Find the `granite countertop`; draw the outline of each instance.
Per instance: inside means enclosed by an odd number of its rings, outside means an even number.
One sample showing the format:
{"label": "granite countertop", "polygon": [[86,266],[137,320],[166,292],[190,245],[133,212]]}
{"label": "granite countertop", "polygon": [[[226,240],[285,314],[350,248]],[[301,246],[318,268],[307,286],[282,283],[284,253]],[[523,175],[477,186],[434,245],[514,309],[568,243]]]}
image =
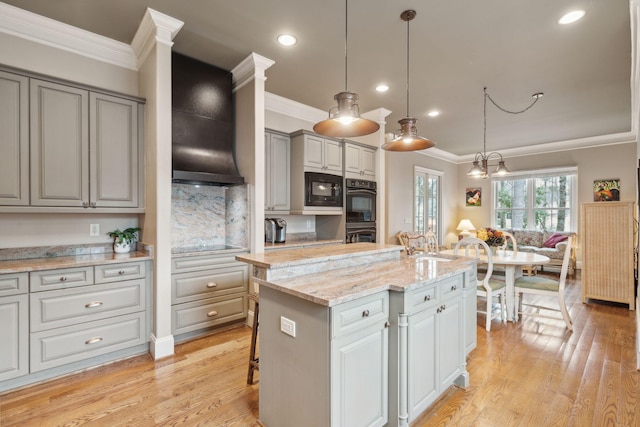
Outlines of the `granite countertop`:
{"label": "granite countertop", "polygon": [[172,248],[171,258],[179,258],[195,256],[205,256],[212,255],[244,253],[249,251],[248,248],[225,245],[213,245],[209,246],[194,246],[188,247]]}
{"label": "granite countertop", "polygon": [[109,252],[74,255],[35,258],[13,259],[0,261],[0,274],[36,271],[87,266],[104,264],[121,263],[140,261],[152,260],[153,258],[149,252],[143,251],[137,251],[128,253],[120,254]]}
{"label": "granite countertop", "polygon": [[345,242],[342,240],[337,239],[333,240],[299,240],[287,241],[284,243],[275,243],[265,242],[264,247],[265,251],[280,249],[301,248],[326,245],[342,244]]}
{"label": "granite countertop", "polygon": [[399,259],[363,264],[356,267],[351,266],[314,274],[271,280],[254,279],[260,285],[329,307],[355,299],[387,290],[404,292],[423,285],[450,277],[464,270],[475,266],[477,260],[461,257],[443,255],[431,256],[408,256],[404,253]]}
{"label": "granite countertop", "polygon": [[322,246],[315,247],[313,246],[302,249],[290,249],[235,256],[237,260],[251,264],[255,266],[271,269],[291,267],[349,258],[358,255],[394,252],[398,252],[403,249],[403,246],[373,243],[355,243],[351,244]]}

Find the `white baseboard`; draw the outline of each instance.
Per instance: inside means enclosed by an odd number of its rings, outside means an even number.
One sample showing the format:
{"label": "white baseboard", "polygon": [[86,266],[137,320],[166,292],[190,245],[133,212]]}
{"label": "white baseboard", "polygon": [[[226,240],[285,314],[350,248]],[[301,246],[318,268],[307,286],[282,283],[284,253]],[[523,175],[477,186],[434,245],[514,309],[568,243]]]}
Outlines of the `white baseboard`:
{"label": "white baseboard", "polygon": [[151,337],[150,348],[150,352],[154,359],[157,360],[174,354],[174,339],[173,335],[169,335],[161,338],[157,338],[152,332]]}

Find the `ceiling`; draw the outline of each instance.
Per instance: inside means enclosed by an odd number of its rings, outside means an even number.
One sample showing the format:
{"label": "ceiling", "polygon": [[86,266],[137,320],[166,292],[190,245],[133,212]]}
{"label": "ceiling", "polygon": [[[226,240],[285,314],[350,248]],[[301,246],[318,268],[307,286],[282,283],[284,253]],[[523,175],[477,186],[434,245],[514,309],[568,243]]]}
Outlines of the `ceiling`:
{"label": "ceiling", "polygon": [[[397,129],[397,121],[407,115],[407,24],[399,18],[405,9],[417,10],[417,16],[410,24],[409,115],[417,118],[418,133],[436,142],[438,148],[461,157],[483,149],[483,86],[501,107],[515,112],[530,105],[533,93],[544,92],[544,96],[532,109],[518,115],[504,113],[488,102],[486,138],[487,152],[631,131],[631,60],[630,9],[628,0],[510,0],[351,0],[348,5],[348,90],[360,94],[360,112],[383,108],[393,112],[387,117],[387,133]],[[276,62],[267,72],[266,91],[327,111],[334,104],[333,95],[345,89],[345,0],[185,0],[3,0],[6,3],[126,43],[131,42],[147,6],[186,23],[174,39],[174,50],[230,71],[253,51]],[[561,26],[556,21],[573,8],[586,10],[585,18],[573,24]],[[287,48],[277,45],[276,36],[283,33],[295,34],[299,43]],[[391,86],[384,95],[373,90],[381,81]],[[433,108],[442,112],[436,119],[425,116]]]}

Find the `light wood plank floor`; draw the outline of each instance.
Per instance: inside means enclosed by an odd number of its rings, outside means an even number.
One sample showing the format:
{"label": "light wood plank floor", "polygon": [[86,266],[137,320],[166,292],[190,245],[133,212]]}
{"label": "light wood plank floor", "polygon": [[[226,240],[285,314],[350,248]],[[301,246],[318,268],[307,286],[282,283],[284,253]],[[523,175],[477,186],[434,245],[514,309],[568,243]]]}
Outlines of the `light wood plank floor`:
{"label": "light wood plank floor", "polygon": [[[452,387],[414,426],[640,426],[640,409],[636,409],[640,394],[640,387],[635,355],[635,313],[624,306],[603,303],[581,304],[580,281],[570,280],[568,295],[569,310],[574,320],[574,332],[567,332],[562,321],[528,318],[519,324],[494,322],[490,333],[478,326],[478,348],[471,353],[468,362],[471,384],[467,391]],[[258,385],[245,385],[250,335],[250,328],[239,327],[177,346],[174,356],[155,362],[148,356],[137,357],[75,375],[0,395],[0,426],[151,426],[160,425],[239,426],[258,426]],[[484,325],[484,318],[479,316],[479,325]]]}

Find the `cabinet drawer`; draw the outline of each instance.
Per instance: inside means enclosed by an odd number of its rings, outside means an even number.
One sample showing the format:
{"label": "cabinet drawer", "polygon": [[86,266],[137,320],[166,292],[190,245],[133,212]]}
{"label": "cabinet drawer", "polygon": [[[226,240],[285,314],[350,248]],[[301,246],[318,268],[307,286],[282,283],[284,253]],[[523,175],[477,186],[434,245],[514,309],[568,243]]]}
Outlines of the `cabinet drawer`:
{"label": "cabinet drawer", "polygon": [[332,308],[331,316],[332,332],[332,338],[343,336],[363,328],[365,328],[377,322],[384,322],[388,320],[389,310],[389,301],[388,292],[382,292],[338,305]]}
{"label": "cabinet drawer", "polygon": [[439,298],[442,302],[442,300],[450,298],[459,294],[461,294],[463,287],[463,274],[459,274],[454,277],[444,280],[439,284],[439,291],[440,293]]}
{"label": "cabinet drawer", "polygon": [[28,286],[29,280],[28,273],[24,273],[4,274],[0,275],[0,296],[6,296],[20,294],[26,294],[28,291]]}
{"label": "cabinet drawer", "polygon": [[239,266],[205,271],[199,271],[188,273],[183,273],[172,276],[172,304],[175,304],[199,300],[205,298],[215,297],[249,290],[248,289],[248,270],[247,266]]}
{"label": "cabinet drawer", "polygon": [[84,267],[80,268],[74,268],[53,270],[33,272],[30,273],[30,290],[33,292],[55,289],[61,289],[80,286],[90,285],[94,283],[94,271],[93,267]]}
{"label": "cabinet drawer", "polygon": [[147,342],[145,335],[145,312],[140,312],[113,318],[106,319],[31,334],[30,343],[31,347],[30,356],[30,362],[31,372],[35,372],[126,348]]}
{"label": "cabinet drawer", "polygon": [[203,256],[192,256],[180,258],[172,258],[172,274],[186,272],[208,270],[215,268],[229,267],[243,265],[247,267],[246,264],[238,262],[235,258],[235,256],[246,252],[234,253],[233,255]]}
{"label": "cabinet drawer", "polygon": [[30,294],[30,306],[31,332],[44,330],[136,312],[145,310],[145,279],[139,279],[120,283],[97,285],[86,288],[79,288],[63,290],[56,290]]}
{"label": "cabinet drawer", "polygon": [[419,288],[409,292],[406,297],[407,306],[406,310],[409,315],[417,313],[432,306],[436,305],[438,301],[436,297],[436,288],[435,284],[431,284]]}
{"label": "cabinet drawer", "polygon": [[180,304],[172,307],[172,334],[176,335],[226,323],[236,320],[246,319],[247,311],[246,295],[239,295],[237,296],[224,298],[211,298],[195,302]]}
{"label": "cabinet drawer", "polygon": [[145,263],[142,261],[136,262],[117,264],[111,264],[95,266],[95,282],[96,284],[113,282],[125,280],[136,279],[145,277],[146,272],[145,269]]}

